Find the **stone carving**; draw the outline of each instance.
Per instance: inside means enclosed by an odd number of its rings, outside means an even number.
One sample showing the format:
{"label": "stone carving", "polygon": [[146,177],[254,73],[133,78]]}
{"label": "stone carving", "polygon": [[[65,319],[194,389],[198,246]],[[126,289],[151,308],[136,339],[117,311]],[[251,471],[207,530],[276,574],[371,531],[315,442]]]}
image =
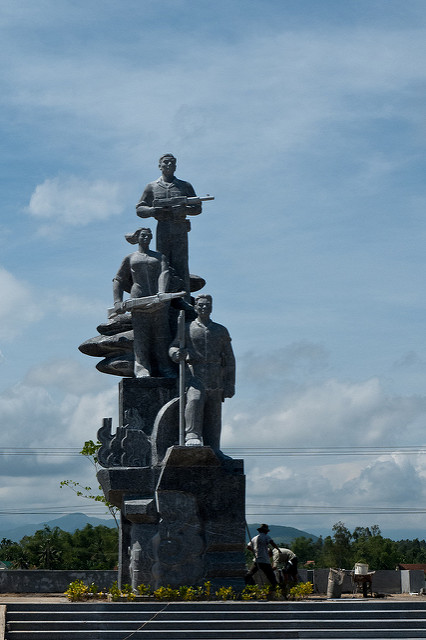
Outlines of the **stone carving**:
{"label": "stone carving", "polygon": [[194,308],[197,314],[197,318],[185,326],[185,349],[180,349],[178,338],[173,341],[168,353],[174,362],[185,360],[188,366],[185,417],[185,445],[190,446],[210,446],[216,452],[220,452],[221,414],[221,405],[225,398],[234,396],[235,386],[235,360],[228,331],[225,327],[210,320],[212,309],[212,296],[200,294],[196,299]]}
{"label": "stone carving", "polygon": [[[151,230],[143,227],[124,237],[139,248],[124,259],[113,281],[114,307],[109,310],[109,319],[97,327],[99,335],[84,342],[79,348],[83,353],[103,359],[96,365],[100,372],[124,376],[119,385],[119,416],[117,429],[113,430],[111,418],[105,418],[97,436],[101,444],[98,453],[100,468],[97,476],[107,500],[120,509],[119,584],[131,583],[135,592],[140,583],[150,584],[155,588],[164,585],[200,584],[211,579],[214,586],[243,585],[245,536],[244,523],[244,482],[243,461],[229,458],[220,452],[221,406],[224,398],[234,396],[235,362],[229,334],[225,327],[211,321],[212,298],[200,294],[193,303],[190,292],[199,291],[205,284],[204,278],[189,275],[188,246],[189,216],[201,214],[202,201],[214,198],[197,198],[190,183],[175,178],[176,160],[170,153],[160,159],[161,178],[147,185],[137,207],[137,216],[157,219],[157,251],[150,250]],[[180,335],[172,344],[179,309],[185,309],[186,323],[182,311],[179,319]],[[125,291],[131,297],[123,300]],[[178,363],[181,376],[177,378]]]}
{"label": "stone carving", "polygon": [[126,422],[124,426],[119,426],[115,434],[111,434],[112,428],[112,418],[104,418],[102,427],[98,431],[97,437],[101,445],[98,452],[98,460],[100,465],[104,467],[143,467],[149,465],[151,461],[151,446],[149,438],[143,430],[143,421],[136,409],[130,409],[125,412],[125,418]]}
{"label": "stone carving", "polygon": [[153,376],[161,377],[176,377],[176,372],[170,365],[167,355],[167,345],[170,340],[170,334],[168,318],[168,303],[164,300],[168,285],[169,275],[168,263],[164,255],[148,248],[152,237],[151,229],[142,228],[126,236],[127,241],[132,244],[138,243],[139,247],[137,251],[127,256],[123,261],[113,281],[114,305],[114,311],[118,314],[126,310],[126,305],[123,301],[123,293],[127,291],[137,304],[132,309],[134,364],[134,374],[136,378]]}
{"label": "stone carving", "polygon": [[177,179],[174,175],[176,168],[176,158],[171,154],[164,154],[159,161],[161,175],[158,179],[148,184],[136,206],[137,215],[143,218],[154,217],[158,222],[157,226],[156,245],[157,251],[165,255],[167,260],[184,283],[184,288],[187,293],[186,301],[189,301],[190,283],[188,253],[188,233],[190,229],[190,222],[186,217],[200,214],[202,209],[201,200],[210,200],[214,197],[197,198],[192,185],[188,182]]}
{"label": "stone carving", "polygon": [[153,575],[159,584],[176,583],[184,574],[188,584],[195,584],[202,581],[205,570],[203,559],[205,551],[196,497],[191,494],[180,491],[158,491],[157,496],[158,509],[161,514],[157,533],[153,540],[154,562],[152,569]]}

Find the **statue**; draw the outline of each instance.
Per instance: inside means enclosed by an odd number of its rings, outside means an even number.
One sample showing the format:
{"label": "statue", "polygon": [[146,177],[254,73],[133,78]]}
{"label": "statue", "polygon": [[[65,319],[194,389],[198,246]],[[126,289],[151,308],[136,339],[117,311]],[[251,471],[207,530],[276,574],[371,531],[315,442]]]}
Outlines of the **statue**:
{"label": "statue", "polygon": [[189,303],[190,281],[188,259],[188,233],[190,229],[190,222],[185,216],[190,215],[199,215],[202,209],[201,201],[215,199],[211,196],[197,198],[191,183],[177,179],[174,175],[176,168],[176,158],[171,154],[165,154],[158,160],[162,175],[156,180],[147,185],[136,207],[137,215],[143,218],[154,217],[158,222],[157,228],[156,247],[159,252],[165,255],[170,265],[182,280],[187,294],[187,299]]}
{"label": "statue", "polygon": [[[135,251],[126,256],[113,280],[113,307],[108,310],[108,320],[97,326],[98,335],[83,342],[79,348],[84,354],[104,358],[95,366],[101,372],[122,377],[118,385],[118,423],[114,429],[112,418],[105,418],[98,432],[100,469],[97,477],[107,500],[120,509],[119,586],[130,582],[135,593],[140,583],[150,584],[156,589],[165,584],[177,587],[187,584],[197,585],[211,580],[213,589],[242,580],[245,568],[245,482],[243,461],[230,458],[220,451],[221,411],[223,399],[234,396],[235,360],[228,331],[224,326],[211,321],[212,297],[200,293],[194,302],[190,295],[204,287],[205,279],[188,273],[188,216],[201,214],[202,201],[214,198],[197,198],[191,184],[175,178],[176,160],[170,153],[160,157],[161,178],[148,184],[137,206],[137,216],[157,219],[157,248],[151,251],[152,231],[143,227],[125,236]],[[176,324],[178,328],[176,339],[172,342]]]}
{"label": "statue", "polygon": [[185,446],[210,446],[216,453],[220,452],[221,404],[225,398],[234,396],[235,378],[235,360],[228,331],[225,327],[210,320],[212,309],[212,299],[210,295],[200,294],[195,300],[194,308],[197,315],[196,319],[186,324],[185,331],[185,349],[179,347],[179,338],[175,339],[169,350],[169,355],[174,362],[186,361],[189,371],[187,386],[185,413]]}
{"label": "statue", "polygon": [[[170,343],[170,334],[168,318],[168,299],[184,294],[166,294],[169,278],[169,270],[168,263],[164,255],[148,248],[152,237],[151,228],[142,228],[125,236],[127,241],[132,244],[139,244],[138,250],[126,257],[123,261],[113,281],[114,309],[111,315],[123,313],[130,308],[132,315],[132,321],[134,336],[133,346],[134,352],[134,374],[136,378],[150,377],[153,373],[160,377],[173,378],[177,374],[170,364],[167,353],[167,348]],[[123,291],[130,293],[132,300],[123,302]]]}

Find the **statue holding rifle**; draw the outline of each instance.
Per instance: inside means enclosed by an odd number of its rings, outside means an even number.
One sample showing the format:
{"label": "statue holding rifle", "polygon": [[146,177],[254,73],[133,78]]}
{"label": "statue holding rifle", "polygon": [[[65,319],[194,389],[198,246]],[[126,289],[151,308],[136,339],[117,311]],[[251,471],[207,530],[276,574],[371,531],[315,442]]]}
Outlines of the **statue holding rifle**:
{"label": "statue holding rifle", "polygon": [[176,158],[171,154],[164,154],[159,161],[159,167],[162,175],[156,180],[147,185],[136,207],[137,215],[142,218],[154,217],[158,222],[156,244],[157,251],[165,255],[170,265],[182,280],[189,301],[190,282],[188,260],[188,233],[190,229],[190,222],[187,218],[188,215],[200,215],[202,208],[202,201],[215,199],[210,196],[199,198],[190,183],[176,178],[174,174],[176,169]]}
{"label": "statue holding rifle", "polygon": [[168,351],[173,362],[185,362],[187,366],[185,421],[185,446],[209,446],[220,455],[221,405],[224,400],[233,396],[235,387],[235,360],[228,331],[224,326],[211,321],[212,299],[210,295],[200,294],[195,300],[194,308],[198,317],[185,325],[184,347],[182,348],[183,341],[178,335]]}
{"label": "statue holding rifle", "polygon": [[[185,292],[181,292],[176,294],[166,293],[169,279],[169,270],[168,263],[164,255],[148,248],[153,235],[149,228],[142,228],[125,236],[127,241],[132,244],[138,243],[139,247],[137,251],[127,256],[123,261],[113,281],[114,309],[110,311],[110,317],[131,310],[134,336],[134,342],[133,346],[135,359],[134,374],[136,378],[147,377],[154,375],[160,377],[176,377],[176,373],[172,367],[168,358],[167,349],[170,342],[170,334],[168,318],[168,301],[174,297],[182,297]],[[123,303],[123,295],[125,291],[130,293],[131,299]]]}

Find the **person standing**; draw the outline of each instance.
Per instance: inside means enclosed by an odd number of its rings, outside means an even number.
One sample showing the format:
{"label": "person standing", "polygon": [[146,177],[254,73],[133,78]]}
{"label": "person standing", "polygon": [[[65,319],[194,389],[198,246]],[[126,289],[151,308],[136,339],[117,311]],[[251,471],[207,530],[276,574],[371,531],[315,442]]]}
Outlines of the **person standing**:
{"label": "person standing", "polygon": [[270,530],[267,524],[263,524],[256,530],[259,532],[257,536],[253,537],[247,547],[254,555],[254,561],[250,569],[244,578],[247,585],[254,585],[255,583],[253,576],[259,571],[262,571],[268,580],[274,587],[278,584],[272,567],[270,563],[269,554],[269,546],[272,546],[277,551],[279,548],[268,534]]}

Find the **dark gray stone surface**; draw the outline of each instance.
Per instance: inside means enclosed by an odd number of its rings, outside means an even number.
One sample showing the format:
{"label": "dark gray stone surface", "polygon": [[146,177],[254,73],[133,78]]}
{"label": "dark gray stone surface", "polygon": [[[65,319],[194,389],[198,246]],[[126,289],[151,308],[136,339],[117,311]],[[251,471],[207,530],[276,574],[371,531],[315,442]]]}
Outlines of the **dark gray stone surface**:
{"label": "dark gray stone surface", "polygon": [[70,583],[76,580],[81,580],[88,585],[93,582],[98,586],[100,590],[107,591],[114,581],[118,578],[117,571],[98,570],[86,571],[32,570],[4,570],[0,572],[0,593],[63,593],[68,587]]}
{"label": "dark gray stone surface", "polygon": [[133,352],[133,331],[127,331],[112,335],[100,335],[85,341],[80,345],[79,350],[84,354],[96,357],[102,357],[119,352]]}
{"label": "dark gray stone surface", "polygon": [[154,468],[150,467],[142,468],[117,468],[103,469],[99,470],[97,477],[107,500],[119,508],[123,508],[123,502],[127,496],[136,496],[139,498],[151,498],[154,496],[156,479],[156,472]]}
{"label": "dark gray stone surface", "polygon": [[106,358],[96,364],[97,370],[103,373],[120,376],[121,377],[132,377],[134,370],[134,356],[133,351],[130,353],[121,353],[117,355]]}
{"label": "dark gray stone surface", "polygon": [[[98,432],[98,439],[102,445],[98,452],[98,457],[100,465],[106,468],[115,467],[143,467],[158,463],[158,457],[156,439],[158,435],[162,444],[167,448],[175,443],[173,429],[169,431],[156,429],[154,435],[151,435],[158,415],[162,410],[177,393],[177,386],[176,379],[166,378],[148,378],[141,378],[123,379],[119,385],[119,418],[120,422],[115,433],[112,433],[112,421],[104,418],[103,425]],[[155,453],[154,458],[151,451]]]}
{"label": "dark gray stone surface", "polygon": [[119,406],[120,426],[124,425],[126,421],[125,415],[128,410],[137,411],[142,421],[141,427],[147,435],[151,435],[155,420],[158,413],[163,406],[178,394],[176,379],[166,378],[152,378],[130,379],[126,378],[119,382]]}
{"label": "dark gray stone surface", "polygon": [[131,580],[135,589],[139,580],[157,587],[163,585],[199,584],[206,580],[219,579],[225,584],[231,579],[243,577],[245,570],[245,478],[241,460],[220,460],[210,447],[181,447],[170,447],[160,467],[102,469],[98,474],[98,479],[108,500],[121,509],[120,578],[122,583]]}

